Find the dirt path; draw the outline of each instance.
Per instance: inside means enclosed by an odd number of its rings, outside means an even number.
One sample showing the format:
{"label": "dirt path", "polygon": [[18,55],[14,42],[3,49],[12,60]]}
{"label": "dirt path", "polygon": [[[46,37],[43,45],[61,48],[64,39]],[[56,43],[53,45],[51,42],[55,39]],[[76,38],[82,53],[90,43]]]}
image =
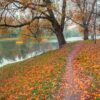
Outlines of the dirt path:
{"label": "dirt path", "polygon": [[77,72],[78,71],[74,70],[73,62],[75,58],[76,57],[78,52],[83,45],[82,43],[77,43],[79,44],[76,44],[74,48],[70,54],[69,55],[67,59],[67,61],[66,70],[64,75],[62,81],[61,87],[58,93],[57,99],[60,100],[80,100],[81,92],[81,91],[75,79],[77,79]]}

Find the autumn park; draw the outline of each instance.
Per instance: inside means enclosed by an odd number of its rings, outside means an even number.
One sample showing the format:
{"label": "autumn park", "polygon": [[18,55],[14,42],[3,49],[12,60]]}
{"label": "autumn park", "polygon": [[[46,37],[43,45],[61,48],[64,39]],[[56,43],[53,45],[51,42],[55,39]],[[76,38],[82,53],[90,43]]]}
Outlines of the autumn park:
{"label": "autumn park", "polygon": [[0,0],[0,100],[100,100],[100,0]]}

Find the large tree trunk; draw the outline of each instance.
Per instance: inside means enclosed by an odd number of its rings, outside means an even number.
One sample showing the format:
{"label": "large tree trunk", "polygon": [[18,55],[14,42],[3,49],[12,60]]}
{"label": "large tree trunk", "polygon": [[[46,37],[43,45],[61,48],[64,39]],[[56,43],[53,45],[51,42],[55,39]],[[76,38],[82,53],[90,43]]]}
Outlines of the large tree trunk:
{"label": "large tree trunk", "polygon": [[89,38],[88,37],[89,33],[88,28],[85,28],[84,31],[84,40],[88,40]]}
{"label": "large tree trunk", "polygon": [[[64,45],[66,44],[66,43],[63,33],[65,22],[65,20],[66,16],[65,18],[66,14],[66,2],[68,1],[64,0],[63,0],[62,5],[62,13],[60,25],[56,18],[52,9],[50,9],[50,5],[53,5],[52,4],[51,0],[45,0],[47,4],[48,7],[47,8],[48,12],[50,16],[49,18],[48,16],[48,19],[51,23],[53,27],[55,33],[59,44],[59,48],[60,48]],[[53,6],[51,6],[51,7],[52,7]]]}
{"label": "large tree trunk", "polygon": [[64,33],[59,31],[59,29],[57,33],[56,31],[56,36],[58,41],[59,47],[59,48],[64,47],[62,46],[66,44],[66,42],[63,34]]}

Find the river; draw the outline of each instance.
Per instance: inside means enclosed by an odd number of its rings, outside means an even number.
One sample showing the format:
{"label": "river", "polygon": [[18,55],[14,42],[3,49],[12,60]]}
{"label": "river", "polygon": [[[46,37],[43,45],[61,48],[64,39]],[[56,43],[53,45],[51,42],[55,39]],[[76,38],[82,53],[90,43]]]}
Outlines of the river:
{"label": "river", "polygon": [[[17,45],[15,41],[1,41],[0,44],[0,67],[3,67],[5,65],[21,61],[25,60],[30,58],[41,54],[48,51],[53,50],[58,48],[58,44],[56,39],[54,40],[50,40],[38,43],[38,42],[35,43],[29,42],[25,44],[19,45]],[[82,37],[72,37],[70,38],[66,38],[66,40],[68,43],[78,41],[83,40]],[[100,39],[100,37],[96,37],[99,39]]]}

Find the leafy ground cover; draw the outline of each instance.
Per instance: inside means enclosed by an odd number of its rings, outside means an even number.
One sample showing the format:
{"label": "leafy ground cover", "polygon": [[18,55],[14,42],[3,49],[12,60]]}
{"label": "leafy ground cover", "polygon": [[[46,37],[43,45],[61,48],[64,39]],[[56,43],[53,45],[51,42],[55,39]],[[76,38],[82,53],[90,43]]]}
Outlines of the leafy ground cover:
{"label": "leafy ground cover", "polygon": [[[65,73],[66,65],[66,58],[69,62],[70,60],[67,59],[67,57],[74,48],[73,49],[74,44],[67,44],[69,45],[65,46],[61,49],[60,49],[46,53],[31,59],[21,62],[5,66],[6,67],[0,68],[0,100],[52,100],[55,98],[55,94],[57,94],[58,90],[60,87],[62,83],[62,79]],[[73,52],[75,51],[74,49],[71,55],[71,56],[75,56],[71,65],[73,66],[73,80],[75,89],[73,89],[75,93],[80,93],[81,95],[81,99],[79,100],[100,100],[100,40],[98,40],[96,45],[90,41],[83,42],[82,45],[78,51],[76,53],[76,57]],[[67,77],[66,79],[66,87],[63,84],[63,87],[64,89],[71,86],[68,86],[67,78],[68,79],[70,79],[70,77]],[[58,99],[56,100],[61,100],[57,97]],[[64,76],[66,77],[68,75]]]}
{"label": "leafy ground cover", "polygon": [[[85,43],[84,41],[84,46],[82,46],[82,47],[78,53],[76,59],[74,61],[74,70],[78,70],[79,76],[79,80],[78,78],[77,83],[81,86],[79,87],[83,90],[83,99],[81,100],[100,100],[100,41],[97,41],[97,44],[92,43],[94,42],[87,41]],[[84,99],[85,96],[86,99]]]}
{"label": "leafy ground cover", "polygon": [[2,68],[0,68],[0,100],[48,100],[53,98],[53,94],[57,92],[59,85],[61,82],[62,75],[63,75],[66,63],[66,57],[72,48],[73,46],[73,44],[67,44],[67,46],[65,46],[61,49],[55,50],[56,51],[51,51],[47,53],[41,55],[22,62],[17,63],[8,65]]}

